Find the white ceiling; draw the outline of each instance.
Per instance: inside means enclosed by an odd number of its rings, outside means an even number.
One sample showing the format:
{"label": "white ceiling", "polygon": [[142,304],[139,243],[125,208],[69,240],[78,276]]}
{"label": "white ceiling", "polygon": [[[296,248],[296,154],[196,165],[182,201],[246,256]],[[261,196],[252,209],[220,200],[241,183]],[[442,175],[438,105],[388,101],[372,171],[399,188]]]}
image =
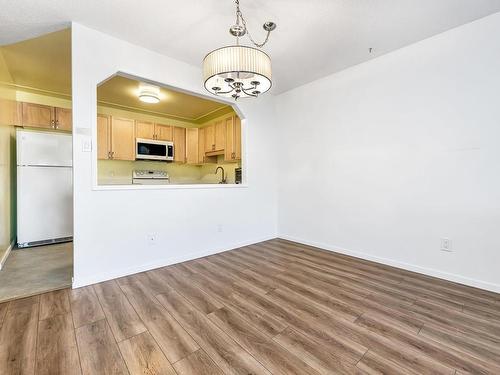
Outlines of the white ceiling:
{"label": "white ceiling", "polygon": [[[274,93],[279,93],[452,28],[496,12],[500,11],[500,0],[240,0],[242,10],[247,19],[252,34],[260,40],[264,35],[261,25],[269,19],[279,24],[265,50],[273,57]],[[206,53],[213,49],[234,42],[228,32],[229,26],[234,23],[234,6],[232,0],[39,0],[0,0],[0,45],[14,42],[66,27],[70,21],[76,21],[90,27],[192,64],[199,65]],[[375,51],[371,54],[367,52],[370,47]]]}

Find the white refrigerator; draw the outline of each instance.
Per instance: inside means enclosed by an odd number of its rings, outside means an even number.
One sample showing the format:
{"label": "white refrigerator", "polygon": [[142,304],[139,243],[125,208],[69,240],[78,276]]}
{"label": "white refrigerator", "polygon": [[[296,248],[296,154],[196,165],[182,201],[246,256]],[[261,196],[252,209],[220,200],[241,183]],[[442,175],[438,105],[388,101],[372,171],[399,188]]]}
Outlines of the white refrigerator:
{"label": "white refrigerator", "polygon": [[19,247],[25,247],[72,240],[73,232],[73,203],[72,180],[72,136],[66,134],[34,131],[18,130],[16,135],[17,145],[17,241]]}

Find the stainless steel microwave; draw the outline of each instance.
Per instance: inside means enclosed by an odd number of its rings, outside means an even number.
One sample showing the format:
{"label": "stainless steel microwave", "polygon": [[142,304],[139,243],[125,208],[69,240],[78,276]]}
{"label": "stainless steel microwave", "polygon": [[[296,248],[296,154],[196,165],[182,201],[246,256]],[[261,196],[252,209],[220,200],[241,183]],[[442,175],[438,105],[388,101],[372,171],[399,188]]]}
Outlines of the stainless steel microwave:
{"label": "stainless steel microwave", "polygon": [[136,138],[136,160],[146,160],[169,161],[174,161],[174,146],[173,142],[168,141],[152,140],[148,139]]}

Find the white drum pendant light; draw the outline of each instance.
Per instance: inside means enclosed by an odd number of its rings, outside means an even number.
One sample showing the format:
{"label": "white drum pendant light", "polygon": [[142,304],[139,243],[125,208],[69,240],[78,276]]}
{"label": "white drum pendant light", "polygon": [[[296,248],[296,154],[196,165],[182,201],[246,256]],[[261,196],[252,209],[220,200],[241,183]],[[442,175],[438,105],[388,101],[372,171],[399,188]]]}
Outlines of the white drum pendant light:
{"label": "white drum pendant light", "polygon": [[[269,56],[260,49],[267,43],[270,33],[276,28],[276,24],[272,22],[266,22],[263,26],[267,33],[266,37],[263,43],[255,43],[246,26],[246,22],[239,8],[239,0],[236,0],[236,24],[230,28],[230,34],[236,37],[236,45],[223,47],[215,50],[206,55],[203,61],[203,75],[205,88],[211,93],[215,95],[237,99],[247,97],[257,97],[270,89],[272,85],[271,60]],[[256,47],[244,46],[239,45],[239,38],[245,35],[247,33],[249,38]]]}

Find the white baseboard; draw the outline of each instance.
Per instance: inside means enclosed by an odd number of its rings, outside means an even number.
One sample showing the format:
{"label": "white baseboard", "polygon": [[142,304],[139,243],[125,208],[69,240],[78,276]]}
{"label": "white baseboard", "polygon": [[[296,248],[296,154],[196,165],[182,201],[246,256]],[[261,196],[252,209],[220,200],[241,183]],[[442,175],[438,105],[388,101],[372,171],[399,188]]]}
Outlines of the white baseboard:
{"label": "white baseboard", "polygon": [[152,262],[133,267],[115,270],[114,271],[98,274],[82,277],[74,277],[72,285],[73,289],[126,276],[166,266],[203,257],[231,250],[237,248],[246,246],[260,242],[270,240],[276,238],[276,235],[272,235],[248,241],[233,244],[228,247],[186,254],[179,256],[171,257],[162,259]]}
{"label": "white baseboard", "polygon": [[1,270],[7,259],[11,251],[15,244],[15,238],[8,247],[0,260],[0,270]]}
{"label": "white baseboard", "polygon": [[347,255],[387,265],[422,274],[438,278],[489,291],[500,293],[500,285],[485,281],[470,278],[442,271],[430,268],[415,265],[375,256],[362,252],[354,251],[336,246],[318,242],[305,240],[300,238],[283,234],[281,234],[277,237],[287,240],[311,246],[317,247],[322,249]]}

